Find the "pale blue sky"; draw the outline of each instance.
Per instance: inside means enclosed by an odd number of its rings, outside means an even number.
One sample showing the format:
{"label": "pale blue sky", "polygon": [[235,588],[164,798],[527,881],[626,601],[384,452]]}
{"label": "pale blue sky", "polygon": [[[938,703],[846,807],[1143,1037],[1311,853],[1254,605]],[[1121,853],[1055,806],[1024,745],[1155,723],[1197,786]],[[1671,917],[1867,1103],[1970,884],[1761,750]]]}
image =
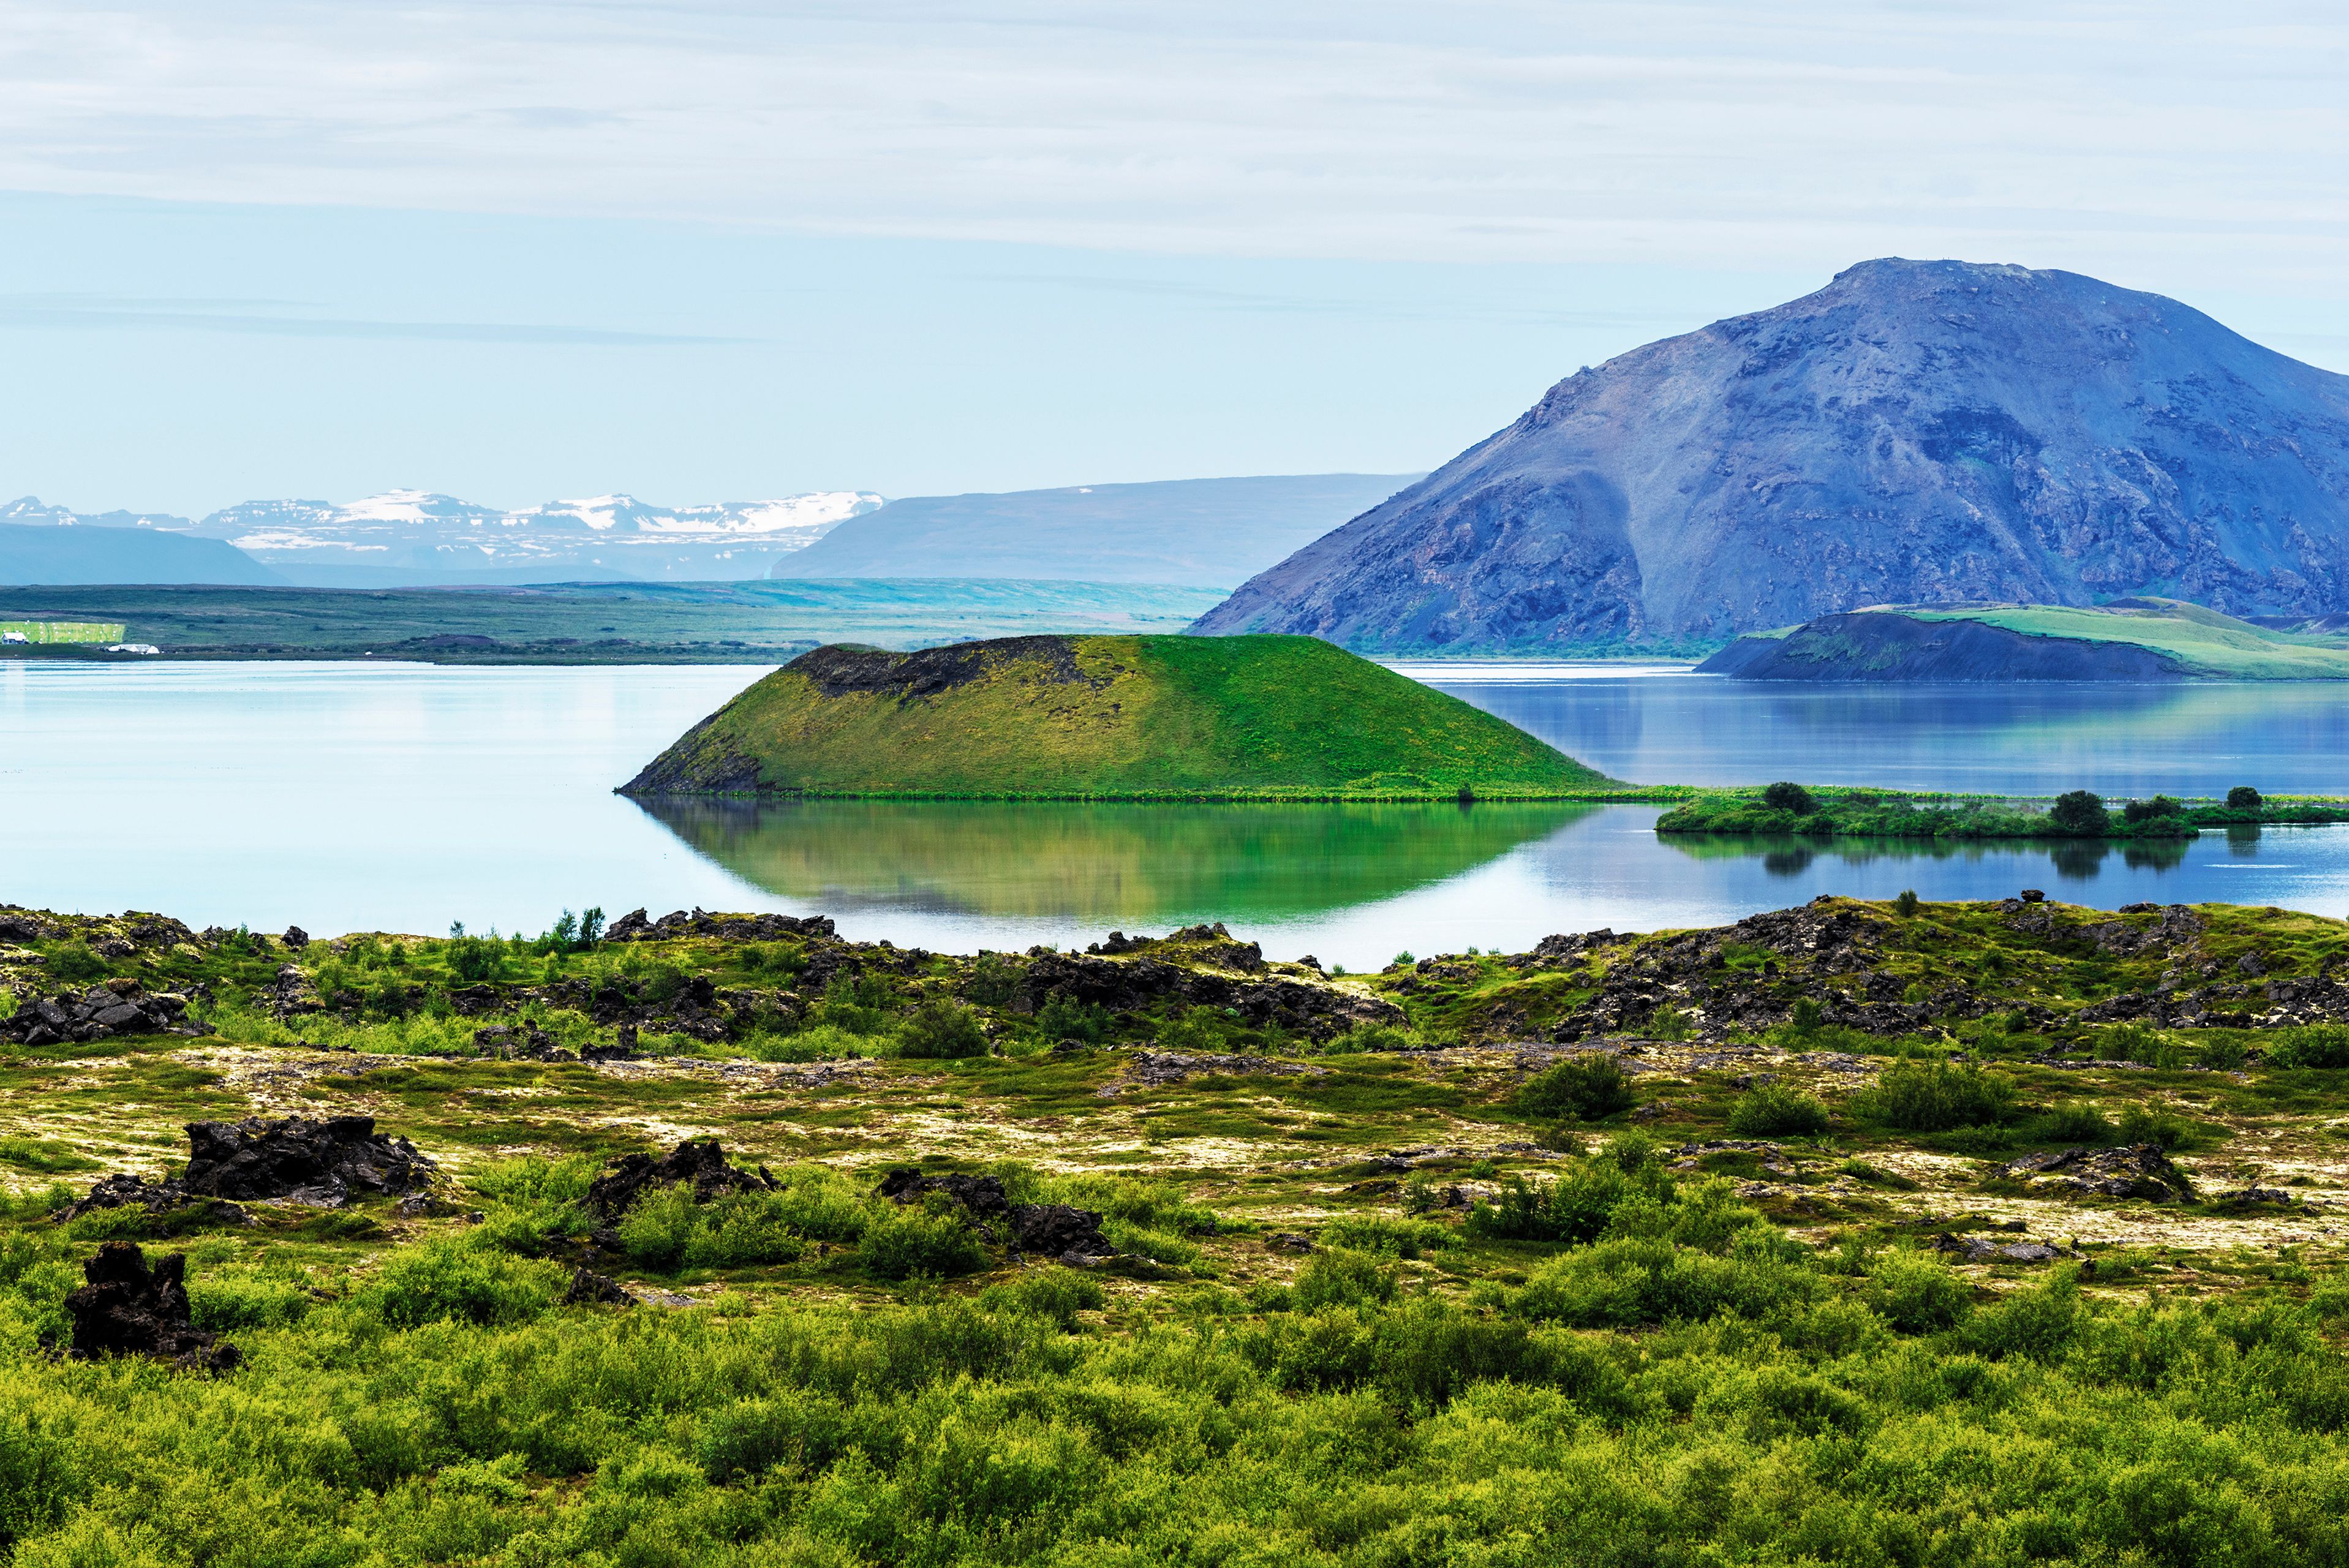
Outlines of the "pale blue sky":
{"label": "pale blue sky", "polygon": [[1943,255],[2066,267],[2180,297],[2290,354],[2349,370],[2349,31],[2336,6],[2045,4],[1392,5],[730,3],[408,4],[16,0],[0,33],[0,495],[197,513],[249,496],[349,497],[409,485],[510,505],[619,489],[677,503],[850,487],[901,494],[1219,474],[1428,468],[1509,420],[1556,378],[1646,340],[1805,292],[1858,258]]}

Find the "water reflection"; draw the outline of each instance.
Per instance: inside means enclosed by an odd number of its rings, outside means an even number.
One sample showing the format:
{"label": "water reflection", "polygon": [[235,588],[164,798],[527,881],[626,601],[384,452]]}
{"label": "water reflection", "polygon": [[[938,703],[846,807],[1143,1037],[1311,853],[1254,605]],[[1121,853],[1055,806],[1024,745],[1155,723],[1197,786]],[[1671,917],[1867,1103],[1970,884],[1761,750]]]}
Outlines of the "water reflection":
{"label": "water reflection", "polygon": [[1774,779],[1967,792],[2050,794],[2078,787],[2110,794],[2219,793],[2249,782],[2269,792],[2335,793],[2349,788],[2349,690],[2340,683],[1984,684],[1789,686],[1680,674],[1536,680],[1482,678],[1470,665],[1413,671],[1615,777],[1643,783],[1758,784]]}
{"label": "water reflection", "polygon": [[[2185,863],[2192,841],[2165,840],[2117,843],[2097,841],[1997,841],[1853,838],[1805,839],[1788,835],[1726,835],[1702,839],[1663,834],[1658,843],[1695,861],[1759,861],[1764,872],[1774,877],[1793,878],[1806,875],[1817,862],[1851,867],[1905,861],[1994,863],[2005,870],[2026,871],[2035,858],[2044,858],[2060,881],[2083,882],[2094,879],[2111,859],[2132,871],[2165,871]],[[2252,828],[2245,846],[2240,847],[2232,831],[2226,838],[2230,853],[2256,855],[2258,829]]]}
{"label": "water reflection", "polygon": [[1280,921],[1384,900],[1462,874],[1602,810],[1577,803],[1177,806],[1104,804],[821,801],[770,803],[646,801],[643,809],[697,851],[770,893],[822,907],[1066,921],[1140,928],[1203,919]]}

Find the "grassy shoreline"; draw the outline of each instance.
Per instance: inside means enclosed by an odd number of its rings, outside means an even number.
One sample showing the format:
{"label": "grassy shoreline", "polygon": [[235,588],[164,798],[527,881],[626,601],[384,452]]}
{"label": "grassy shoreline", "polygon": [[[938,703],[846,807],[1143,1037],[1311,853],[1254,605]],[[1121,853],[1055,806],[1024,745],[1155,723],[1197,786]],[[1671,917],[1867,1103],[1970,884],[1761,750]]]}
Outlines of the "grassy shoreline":
{"label": "grassy shoreline", "polygon": [[1775,785],[1765,788],[1705,790],[1659,819],[1654,830],[1664,836],[1756,835],[1983,841],[2139,841],[2194,839],[2204,827],[2314,825],[2349,822],[2349,799],[2325,797],[2268,797],[2256,805],[2230,805],[2220,800],[2154,797],[2164,808],[2134,820],[2095,797],[2081,820],[2065,820],[2060,797],[2042,810],[2024,798],[1829,787],[1797,790],[1795,803],[1773,803],[1768,794],[1791,786]]}

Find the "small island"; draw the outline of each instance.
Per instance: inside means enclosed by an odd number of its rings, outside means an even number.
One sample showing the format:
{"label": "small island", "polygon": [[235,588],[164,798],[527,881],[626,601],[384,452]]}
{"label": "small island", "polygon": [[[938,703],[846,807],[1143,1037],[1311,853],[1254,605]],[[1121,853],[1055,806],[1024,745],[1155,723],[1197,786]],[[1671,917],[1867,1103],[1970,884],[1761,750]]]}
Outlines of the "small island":
{"label": "small island", "polygon": [[1318,638],[1280,634],[1230,637],[1036,635],[958,644],[901,654],[844,645],[818,647],[761,680],[688,732],[619,791],[636,797],[712,796],[1079,799],[1293,800],[1537,799],[1610,795],[1623,787],[1505,721]]}
{"label": "small island", "polygon": [[1698,672],[1751,680],[1826,682],[1974,682],[2257,680],[2349,680],[2349,647],[2329,618],[2262,617],[2256,624],[2182,601],[2141,595],[2092,606],[2021,604],[1879,606],[1819,617],[1800,625],[1744,635],[1698,665]]}

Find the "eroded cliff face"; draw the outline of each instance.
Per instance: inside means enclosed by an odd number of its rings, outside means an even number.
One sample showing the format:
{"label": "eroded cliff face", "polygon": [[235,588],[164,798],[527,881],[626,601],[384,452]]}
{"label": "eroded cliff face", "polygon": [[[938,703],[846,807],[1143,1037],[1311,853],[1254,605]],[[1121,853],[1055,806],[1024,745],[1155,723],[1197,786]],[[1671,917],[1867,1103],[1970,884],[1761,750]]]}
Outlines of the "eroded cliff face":
{"label": "eroded cliff face", "polygon": [[2139,591],[2177,596],[2237,614],[2320,614],[2349,607],[2349,381],[2254,345],[2184,304],[2066,273],[1956,263],[1887,260],[1856,265],[1813,296],[1640,348],[1560,383],[1518,421],[1389,500],[1250,581],[1195,630],[1307,632],[1365,651],[1497,651],[1712,640],[1872,604],[1993,601],[2082,604]]}

